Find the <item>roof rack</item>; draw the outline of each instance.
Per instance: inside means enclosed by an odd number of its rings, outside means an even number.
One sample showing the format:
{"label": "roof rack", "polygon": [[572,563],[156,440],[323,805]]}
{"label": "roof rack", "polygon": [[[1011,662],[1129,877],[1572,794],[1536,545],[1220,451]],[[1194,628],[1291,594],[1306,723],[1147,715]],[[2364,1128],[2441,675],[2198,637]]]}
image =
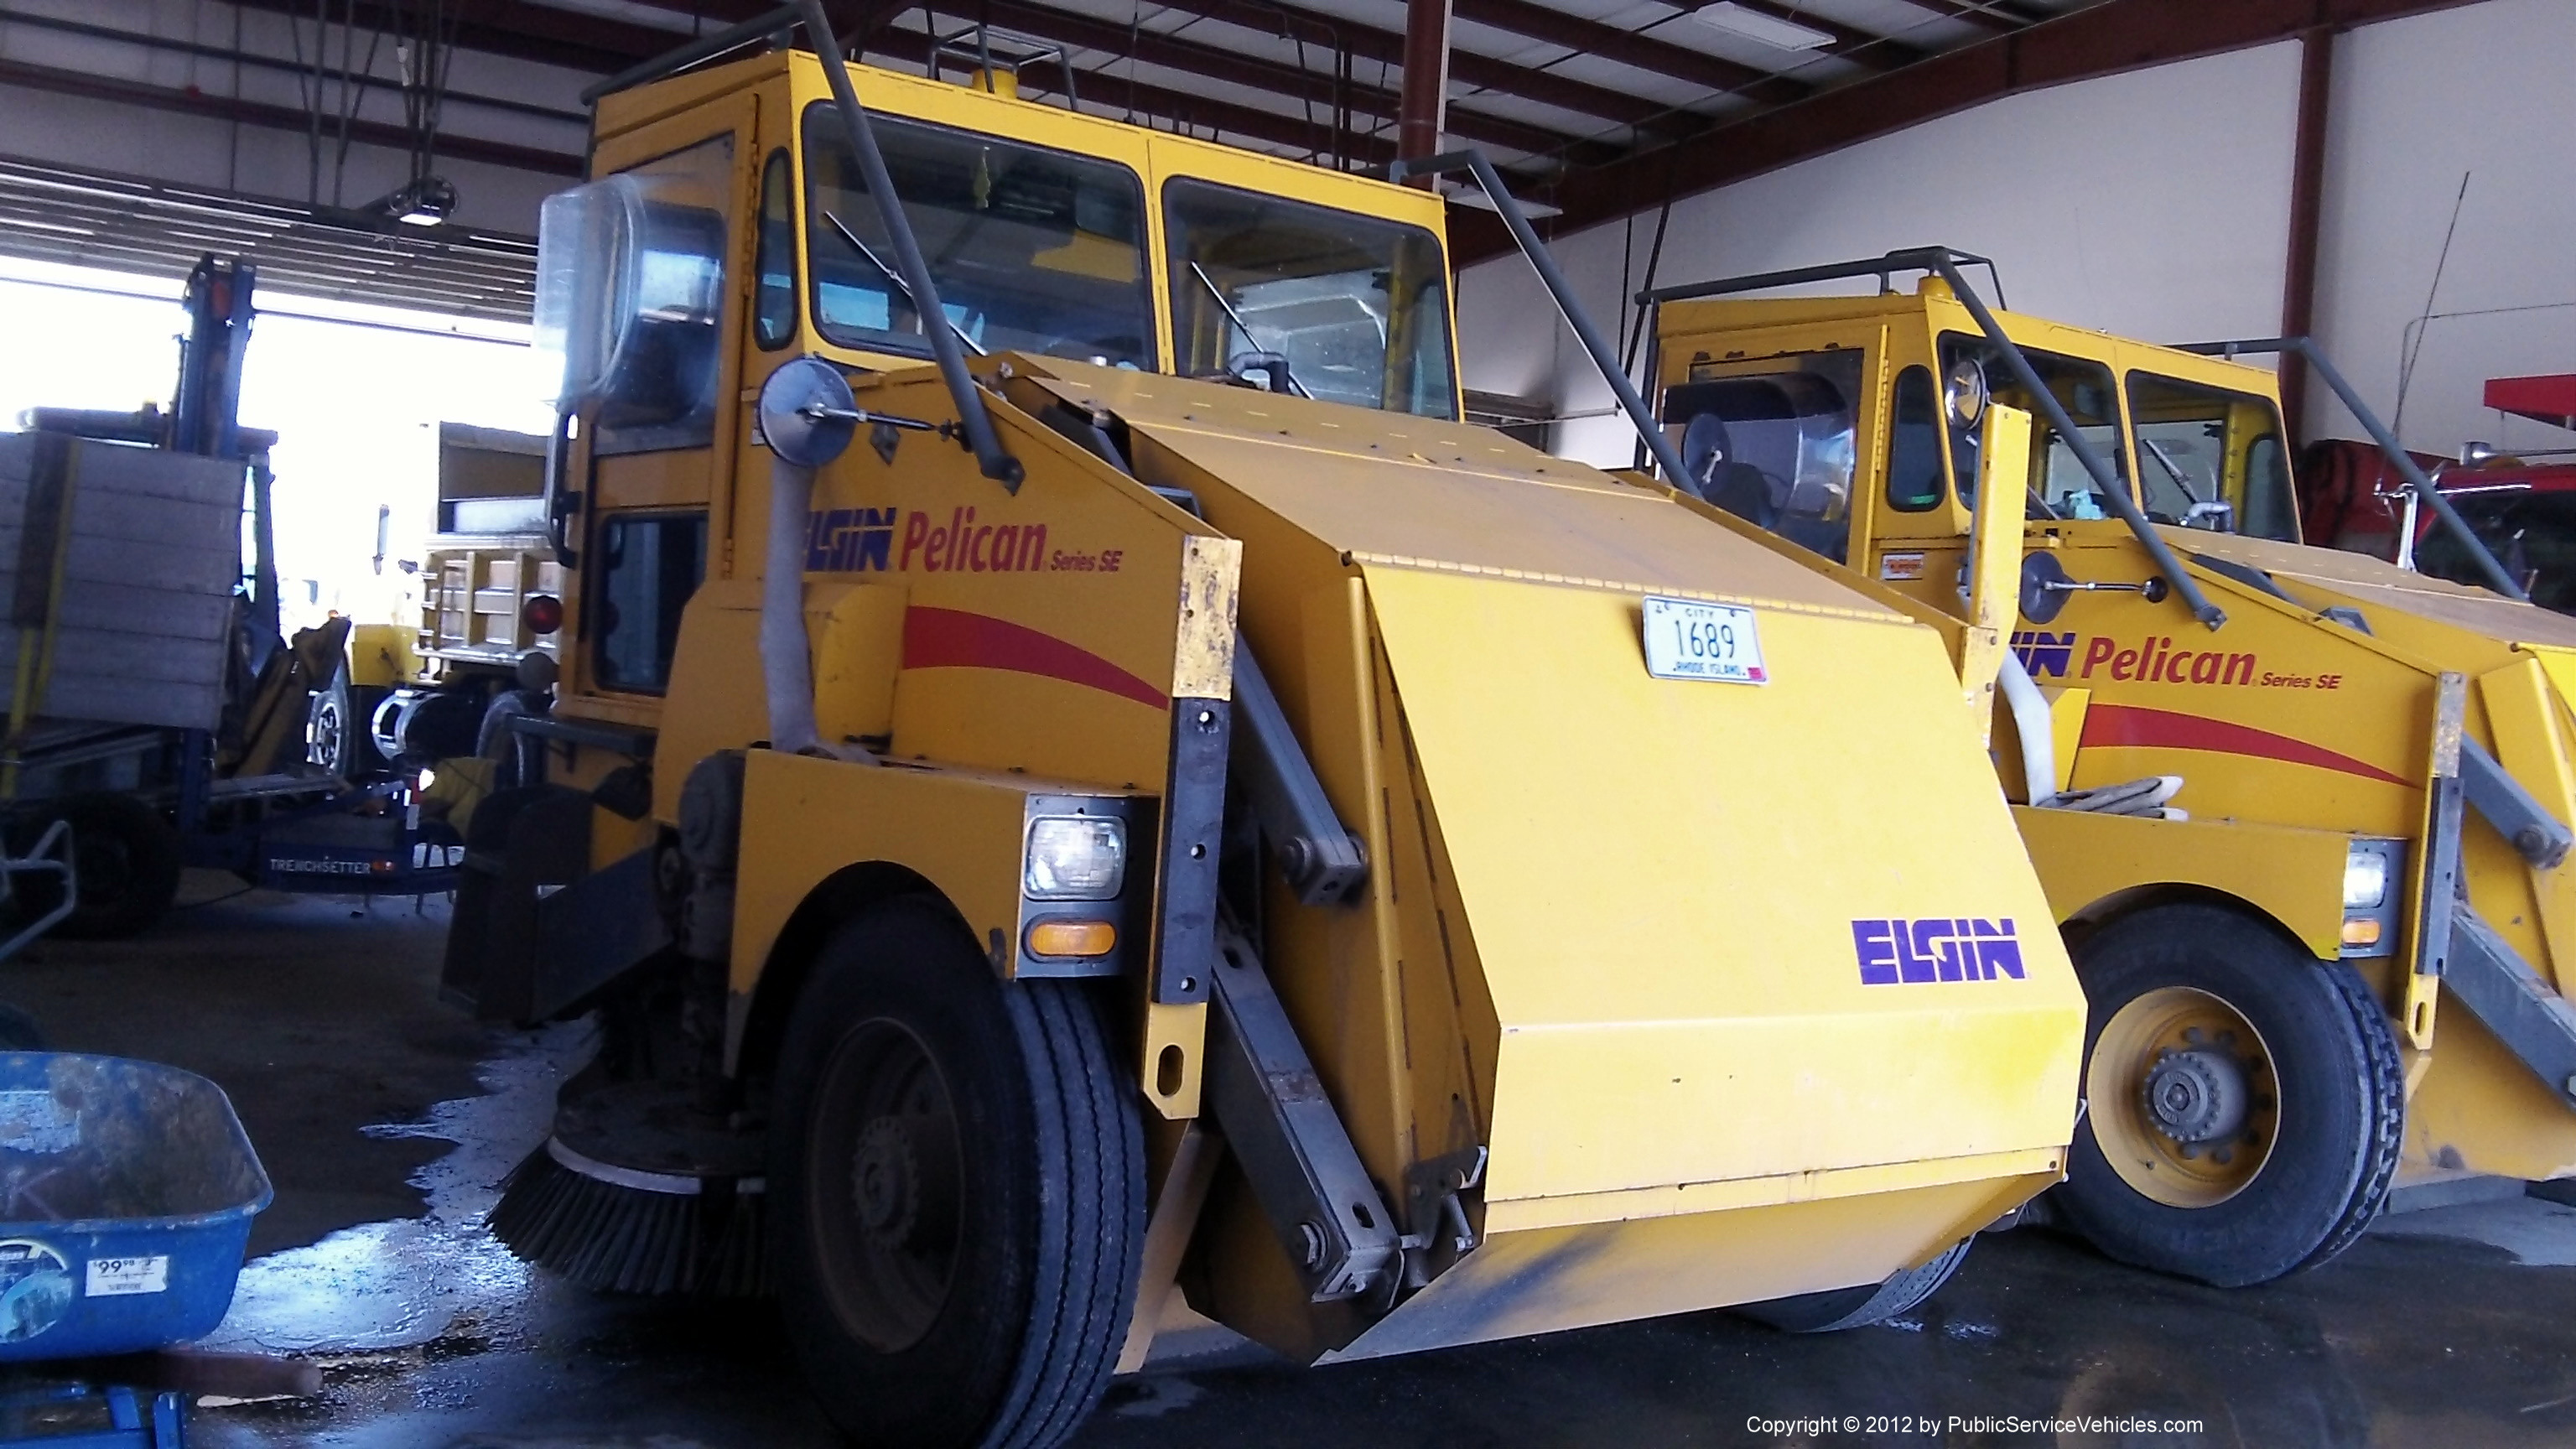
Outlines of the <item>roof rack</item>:
{"label": "roof rack", "polygon": [[719,31],[715,31],[591,84],[578,94],[583,106],[594,105],[604,96],[676,74],[699,65],[757,45],[764,49],[785,49],[790,31],[800,22],[797,5],[781,5]]}
{"label": "roof rack", "polygon": [[1895,249],[1880,257],[1727,278],[1642,291],[1634,299],[1642,306],[1821,282],[1876,276],[1883,292],[1892,290],[1892,274],[1900,272],[1940,273],[1944,268],[1985,267],[1999,305],[2009,309],[1996,265],[1990,258],[1945,247]]}

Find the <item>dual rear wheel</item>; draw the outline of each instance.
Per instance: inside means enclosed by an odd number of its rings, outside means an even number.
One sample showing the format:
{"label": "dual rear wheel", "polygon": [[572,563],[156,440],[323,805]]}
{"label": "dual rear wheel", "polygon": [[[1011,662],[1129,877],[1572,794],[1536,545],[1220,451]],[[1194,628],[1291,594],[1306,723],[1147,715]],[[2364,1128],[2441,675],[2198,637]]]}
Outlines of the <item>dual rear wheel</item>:
{"label": "dual rear wheel", "polygon": [[2260,1283],[2324,1262],[2351,1245],[2383,1207],[2396,1168],[2403,1125],[2403,1077],[2393,1032],[2377,999],[2352,966],[2316,960],[2271,926],[2217,905],[2183,904],[2147,909],[2105,927],[2078,946],[2075,962],[2089,1002],[2084,1118],[2078,1125],[2060,1201],[2068,1223],[2115,1259],[2229,1288]]}

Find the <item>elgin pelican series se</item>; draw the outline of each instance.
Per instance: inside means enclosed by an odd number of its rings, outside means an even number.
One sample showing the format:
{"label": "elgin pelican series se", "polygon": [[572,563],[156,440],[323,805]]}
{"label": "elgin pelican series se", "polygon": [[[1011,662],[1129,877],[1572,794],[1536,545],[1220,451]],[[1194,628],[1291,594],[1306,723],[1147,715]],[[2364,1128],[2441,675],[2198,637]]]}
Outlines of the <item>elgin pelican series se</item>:
{"label": "elgin pelican series se", "polygon": [[[702,45],[598,98],[592,180],[547,204],[539,329],[568,359],[548,495],[565,588],[557,707],[513,726],[545,742],[545,780],[485,798],[473,814],[446,981],[486,1016],[532,1023],[597,1008],[603,1042],[493,1216],[522,1254],[612,1290],[775,1291],[814,1390],[836,1422],[869,1444],[1039,1446],[1062,1441],[1165,1323],[1201,1313],[1299,1362],[1371,1356],[1732,1304],[1804,1329],[1872,1321],[1921,1299],[1984,1230],[2060,1179],[2075,1115],[2083,1001],[1985,756],[1983,701],[2001,634],[1927,623],[1735,534],[1708,504],[1545,456],[1459,416],[1440,196],[1023,102],[992,72],[973,88],[846,65],[810,3]],[[1953,641],[1982,640],[1988,681],[1964,689]],[[801,21],[812,51],[770,39]]]}
{"label": "elgin pelican series se", "polygon": [[[1997,710],[1998,768],[2091,1005],[2084,1096],[2062,1216],[2116,1257],[2223,1285],[2253,1284],[2325,1260],[2353,1241],[2397,1184],[2479,1173],[2535,1180],[2576,1175],[2576,1016],[2562,996],[2576,952],[2576,873],[2564,867],[2576,802],[2576,622],[2531,606],[2324,357],[2297,338],[2162,348],[1992,309],[1970,285],[1975,257],[1932,249],[1657,292],[1662,418],[1683,437],[1684,472],[1745,529],[1826,573],[1955,617],[1979,469],[1973,419],[1989,392],[2042,420],[2018,477],[2020,616]],[[2490,592],[2300,542],[2273,371],[2212,355],[2296,350],[2346,403],[2481,567]],[[1875,276],[1876,294],[1747,299],[1746,292]]]}

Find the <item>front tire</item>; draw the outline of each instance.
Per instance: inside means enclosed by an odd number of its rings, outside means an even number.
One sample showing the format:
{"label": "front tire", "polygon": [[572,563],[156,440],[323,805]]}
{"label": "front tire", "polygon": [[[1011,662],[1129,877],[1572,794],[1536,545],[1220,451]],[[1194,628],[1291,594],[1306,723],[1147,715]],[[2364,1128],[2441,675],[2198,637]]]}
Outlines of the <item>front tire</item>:
{"label": "front tire", "polygon": [[2327,1261],[2355,1241],[2384,1205],[2397,1162],[2403,1127],[2403,1074],[2387,1016],[2358,973],[2341,963],[2319,961],[2263,923],[2221,907],[2194,904],[2152,908],[2107,926],[2078,948],[2076,964],[2089,1004],[2085,1086],[2088,1110],[2076,1132],[2061,1201],[2067,1222],[2114,1259],[2224,1287],[2258,1284]]}
{"label": "front tire", "polygon": [[812,1389],[836,1425],[864,1444],[917,1449],[1046,1449],[1068,1438],[1099,1402],[1133,1308],[1144,1219],[1144,1163],[1139,1112],[1088,993],[1073,982],[1000,982],[960,925],[934,902],[894,901],[842,927],[830,940],[793,1009],[774,1086],[769,1199],[778,1250],[781,1308]]}

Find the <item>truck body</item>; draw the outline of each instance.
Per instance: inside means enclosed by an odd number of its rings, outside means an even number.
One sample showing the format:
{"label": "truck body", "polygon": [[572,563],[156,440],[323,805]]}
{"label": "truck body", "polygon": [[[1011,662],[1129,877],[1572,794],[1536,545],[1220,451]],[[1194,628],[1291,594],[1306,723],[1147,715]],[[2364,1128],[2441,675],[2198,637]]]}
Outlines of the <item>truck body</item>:
{"label": "truck body", "polygon": [[525,602],[531,595],[562,595],[561,573],[547,542],[543,509],[546,437],[444,422],[440,424],[437,515],[421,566],[422,594],[417,646],[421,682],[435,686],[456,677],[479,673],[514,679],[520,660],[531,652],[552,653],[553,637],[530,628]]}

